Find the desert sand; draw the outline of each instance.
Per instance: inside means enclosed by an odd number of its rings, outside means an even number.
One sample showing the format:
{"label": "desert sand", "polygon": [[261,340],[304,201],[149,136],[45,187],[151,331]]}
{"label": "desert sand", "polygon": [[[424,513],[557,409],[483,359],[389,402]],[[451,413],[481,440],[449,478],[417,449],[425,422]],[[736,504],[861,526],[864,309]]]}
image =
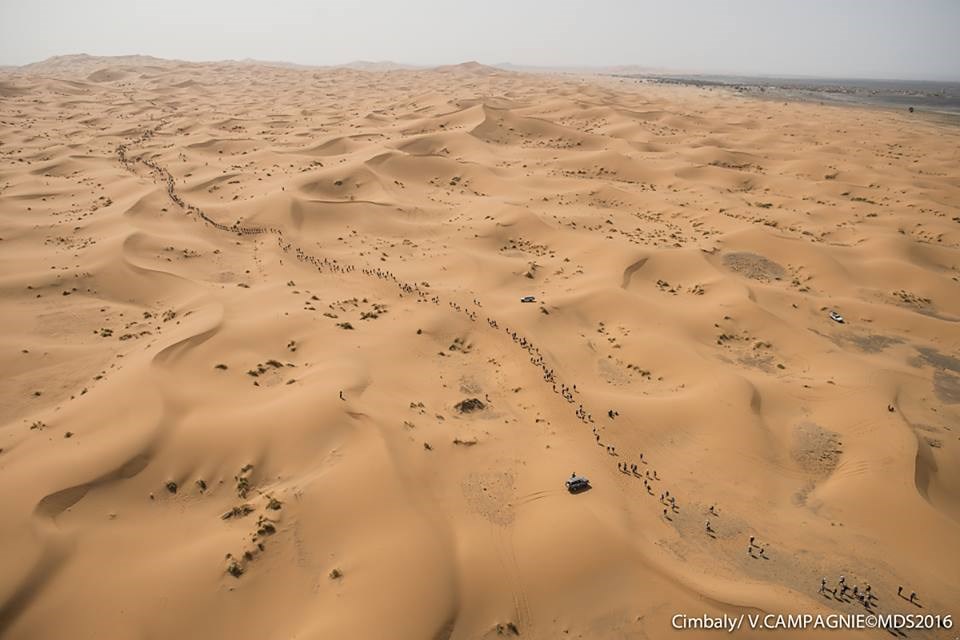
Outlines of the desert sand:
{"label": "desert sand", "polygon": [[[671,616],[869,612],[960,615],[960,130],[917,114],[746,98],[722,91],[602,77],[523,74],[470,63],[433,69],[280,67],[251,63],[195,64],[140,58],[67,57],[0,73],[0,364],[0,638],[390,639],[718,637],[716,632],[671,632]],[[802,637],[889,637],[877,631],[807,631]],[[590,478],[593,489],[571,496],[563,483],[573,472]],[[841,574],[849,587],[872,588],[867,606],[837,586]],[[956,630],[909,631],[910,638],[954,637]],[[770,637],[744,628],[737,637]]]}

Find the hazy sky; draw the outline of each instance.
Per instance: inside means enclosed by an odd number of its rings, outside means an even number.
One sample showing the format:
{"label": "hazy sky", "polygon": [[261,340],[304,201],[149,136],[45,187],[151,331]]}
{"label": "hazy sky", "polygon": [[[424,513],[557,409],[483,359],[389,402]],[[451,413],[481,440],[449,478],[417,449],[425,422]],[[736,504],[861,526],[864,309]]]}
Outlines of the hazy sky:
{"label": "hazy sky", "polygon": [[0,64],[23,64],[59,54],[80,53],[111,55],[136,53],[191,60],[242,59],[282,60],[307,64],[337,64],[359,59],[425,64],[441,64],[475,60],[490,64],[504,62],[532,65],[577,66],[632,64],[689,71],[960,80],[960,0],[467,0],[261,0],[0,0]]}

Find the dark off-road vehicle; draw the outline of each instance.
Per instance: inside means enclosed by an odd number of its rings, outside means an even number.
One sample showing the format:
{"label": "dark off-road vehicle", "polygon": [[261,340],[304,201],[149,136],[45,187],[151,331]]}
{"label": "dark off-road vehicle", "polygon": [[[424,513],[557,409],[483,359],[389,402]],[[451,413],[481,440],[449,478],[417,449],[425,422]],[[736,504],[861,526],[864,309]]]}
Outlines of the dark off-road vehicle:
{"label": "dark off-road vehicle", "polygon": [[568,479],[566,480],[565,485],[567,489],[570,493],[576,493],[590,489],[590,484],[588,479],[580,476],[573,475]]}

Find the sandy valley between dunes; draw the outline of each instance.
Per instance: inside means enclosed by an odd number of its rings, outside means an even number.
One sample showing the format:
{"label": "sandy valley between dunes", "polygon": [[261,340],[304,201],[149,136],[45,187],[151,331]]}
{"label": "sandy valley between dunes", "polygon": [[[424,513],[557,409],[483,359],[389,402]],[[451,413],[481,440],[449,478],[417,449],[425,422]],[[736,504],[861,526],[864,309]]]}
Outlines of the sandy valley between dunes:
{"label": "sandy valley between dunes", "polygon": [[[311,69],[77,57],[0,73],[0,505],[0,639],[271,638],[281,639],[664,638],[675,613],[960,613],[960,129],[909,113],[747,99],[721,91],[603,78],[520,74],[469,64],[426,70]],[[818,593],[822,576],[834,590],[839,577],[873,593],[868,609],[850,593]],[[570,496],[563,483],[574,471],[591,479],[592,490]],[[887,633],[810,631],[802,637],[889,637]],[[953,638],[957,631],[909,631],[909,638]]]}

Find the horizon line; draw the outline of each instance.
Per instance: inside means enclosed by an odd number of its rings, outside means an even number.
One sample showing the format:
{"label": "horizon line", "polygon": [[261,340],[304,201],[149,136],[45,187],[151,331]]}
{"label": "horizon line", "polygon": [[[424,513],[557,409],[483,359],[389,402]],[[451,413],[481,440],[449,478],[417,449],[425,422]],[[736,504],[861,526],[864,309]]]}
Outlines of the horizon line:
{"label": "horizon line", "polygon": [[639,63],[617,63],[588,65],[566,64],[562,63],[547,65],[507,61],[487,63],[473,59],[450,63],[446,62],[428,64],[403,62],[387,59],[378,60],[359,58],[340,63],[309,63],[278,59],[274,60],[249,57],[241,58],[201,59],[171,58],[142,53],[95,54],[81,52],[75,53],[55,54],[42,59],[21,64],[7,64],[0,61],[0,69],[21,69],[60,58],[82,57],[103,59],[132,58],[149,58],[160,61],[194,64],[213,64],[226,62],[271,65],[282,65],[315,69],[348,67],[358,64],[393,65],[411,70],[428,70],[440,67],[458,66],[473,63],[501,70],[538,70],[546,72],[568,73],[581,72],[603,73],[618,69],[637,68],[638,72],[660,75],[711,77],[736,77],[764,79],[853,80],[960,83],[960,76],[916,76],[912,77],[868,75],[820,75],[816,74],[727,70],[714,70],[650,66]]}

